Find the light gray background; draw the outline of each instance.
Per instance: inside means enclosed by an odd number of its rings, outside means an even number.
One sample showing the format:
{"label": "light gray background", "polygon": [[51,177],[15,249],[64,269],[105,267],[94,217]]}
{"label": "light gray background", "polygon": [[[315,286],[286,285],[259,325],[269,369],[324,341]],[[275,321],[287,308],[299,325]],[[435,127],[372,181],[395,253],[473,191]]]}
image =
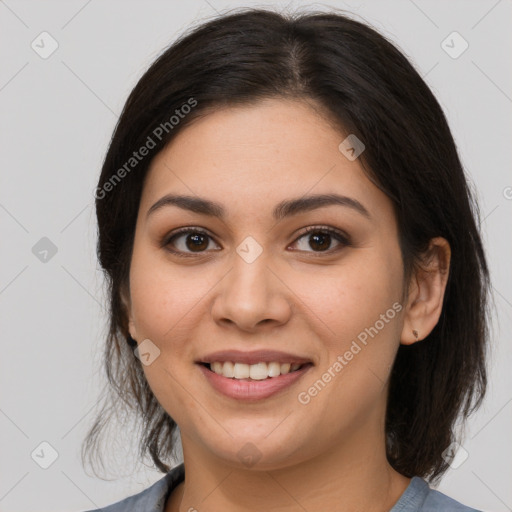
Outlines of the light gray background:
{"label": "light gray background", "polygon": [[[121,478],[106,482],[85,473],[79,458],[80,444],[92,420],[100,390],[105,384],[101,358],[105,329],[103,280],[95,255],[96,233],[93,192],[108,142],[127,95],[151,61],[185,29],[229,8],[253,5],[294,9],[299,2],[230,2],[221,0],[157,1],[87,1],[49,2],[10,0],[0,2],[1,63],[0,78],[1,131],[2,135],[0,213],[2,232],[2,264],[0,268],[0,303],[2,310],[0,389],[0,512],[77,511],[103,506],[142,490],[163,476],[148,465],[134,465],[135,453],[126,455],[121,448],[135,444],[119,425],[115,450],[120,463]],[[492,272],[496,307],[489,391],[483,407],[469,422],[463,447],[470,455],[461,466],[448,472],[438,489],[485,512],[512,510],[512,389],[510,340],[512,300],[510,219],[512,211],[511,140],[512,83],[510,74],[512,19],[512,1],[451,1],[399,0],[330,2],[303,5],[324,10],[330,5],[349,10],[395,41],[422,73],[445,109],[468,174],[477,189],[483,217],[482,226]],[[60,46],[48,59],[42,59],[30,46],[43,30],[49,32]],[[45,440],[58,452],[58,459],[47,469],[42,469],[30,455]],[[458,59],[451,58],[440,45],[455,30],[470,44]],[[48,237],[59,251],[44,263],[33,254],[32,247],[43,237]],[[39,448],[40,461],[49,456],[49,450]]]}

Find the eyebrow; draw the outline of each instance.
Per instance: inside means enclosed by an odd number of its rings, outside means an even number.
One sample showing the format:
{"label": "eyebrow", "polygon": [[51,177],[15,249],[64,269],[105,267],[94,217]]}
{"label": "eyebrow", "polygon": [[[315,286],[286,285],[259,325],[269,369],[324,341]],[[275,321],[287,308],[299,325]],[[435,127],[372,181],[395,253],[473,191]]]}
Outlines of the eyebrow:
{"label": "eyebrow", "polygon": [[[371,218],[369,211],[357,200],[350,197],[337,194],[317,194],[282,201],[276,205],[273,211],[273,217],[277,222],[281,219],[327,206],[336,205],[349,208],[359,213],[370,220]],[[225,219],[226,213],[224,208],[221,204],[201,197],[182,195],[168,194],[161,198],[150,207],[147,213],[146,218],[155,212],[167,206],[176,206],[185,210],[204,215]]]}

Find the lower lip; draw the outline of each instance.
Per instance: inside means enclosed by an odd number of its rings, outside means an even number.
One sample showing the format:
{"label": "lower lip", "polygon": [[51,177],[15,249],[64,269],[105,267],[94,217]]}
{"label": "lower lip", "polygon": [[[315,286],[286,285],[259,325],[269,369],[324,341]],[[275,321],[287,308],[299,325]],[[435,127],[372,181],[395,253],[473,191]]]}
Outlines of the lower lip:
{"label": "lower lip", "polygon": [[274,395],[293,384],[299,379],[312,367],[311,363],[305,365],[300,369],[290,373],[262,380],[240,380],[232,378],[227,378],[212,371],[202,364],[197,365],[215,390],[226,396],[240,400],[251,401],[264,399]]}

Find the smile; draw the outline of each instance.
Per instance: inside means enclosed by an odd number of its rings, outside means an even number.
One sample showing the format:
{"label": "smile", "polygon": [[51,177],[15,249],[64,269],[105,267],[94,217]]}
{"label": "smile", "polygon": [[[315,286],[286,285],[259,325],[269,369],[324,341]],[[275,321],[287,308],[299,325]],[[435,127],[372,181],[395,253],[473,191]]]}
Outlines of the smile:
{"label": "smile", "polygon": [[292,385],[306,373],[313,365],[312,363],[297,364],[299,363],[260,362],[255,364],[248,364],[228,361],[218,362],[208,363],[198,363],[199,368],[209,383],[217,392],[234,399],[252,401],[264,399],[274,395]]}
{"label": "smile", "polygon": [[209,365],[210,369],[219,375],[229,378],[242,379],[263,380],[268,378],[272,378],[287,374],[298,370],[303,365],[299,364],[272,362],[261,362],[251,365],[243,363],[227,361],[223,362],[216,361]]}

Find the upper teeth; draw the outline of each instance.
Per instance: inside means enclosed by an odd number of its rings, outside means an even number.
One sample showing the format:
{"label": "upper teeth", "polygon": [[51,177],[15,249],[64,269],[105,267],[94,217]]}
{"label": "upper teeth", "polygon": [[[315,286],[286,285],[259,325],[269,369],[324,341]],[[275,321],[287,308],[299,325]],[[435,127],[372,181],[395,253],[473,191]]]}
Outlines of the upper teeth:
{"label": "upper teeth", "polygon": [[294,371],[300,368],[301,364],[296,364],[273,362],[268,363],[262,362],[252,365],[241,363],[235,363],[228,361],[224,362],[211,362],[211,368],[213,372],[228,378],[243,379],[250,378],[256,380],[263,380],[269,377],[274,377]]}

